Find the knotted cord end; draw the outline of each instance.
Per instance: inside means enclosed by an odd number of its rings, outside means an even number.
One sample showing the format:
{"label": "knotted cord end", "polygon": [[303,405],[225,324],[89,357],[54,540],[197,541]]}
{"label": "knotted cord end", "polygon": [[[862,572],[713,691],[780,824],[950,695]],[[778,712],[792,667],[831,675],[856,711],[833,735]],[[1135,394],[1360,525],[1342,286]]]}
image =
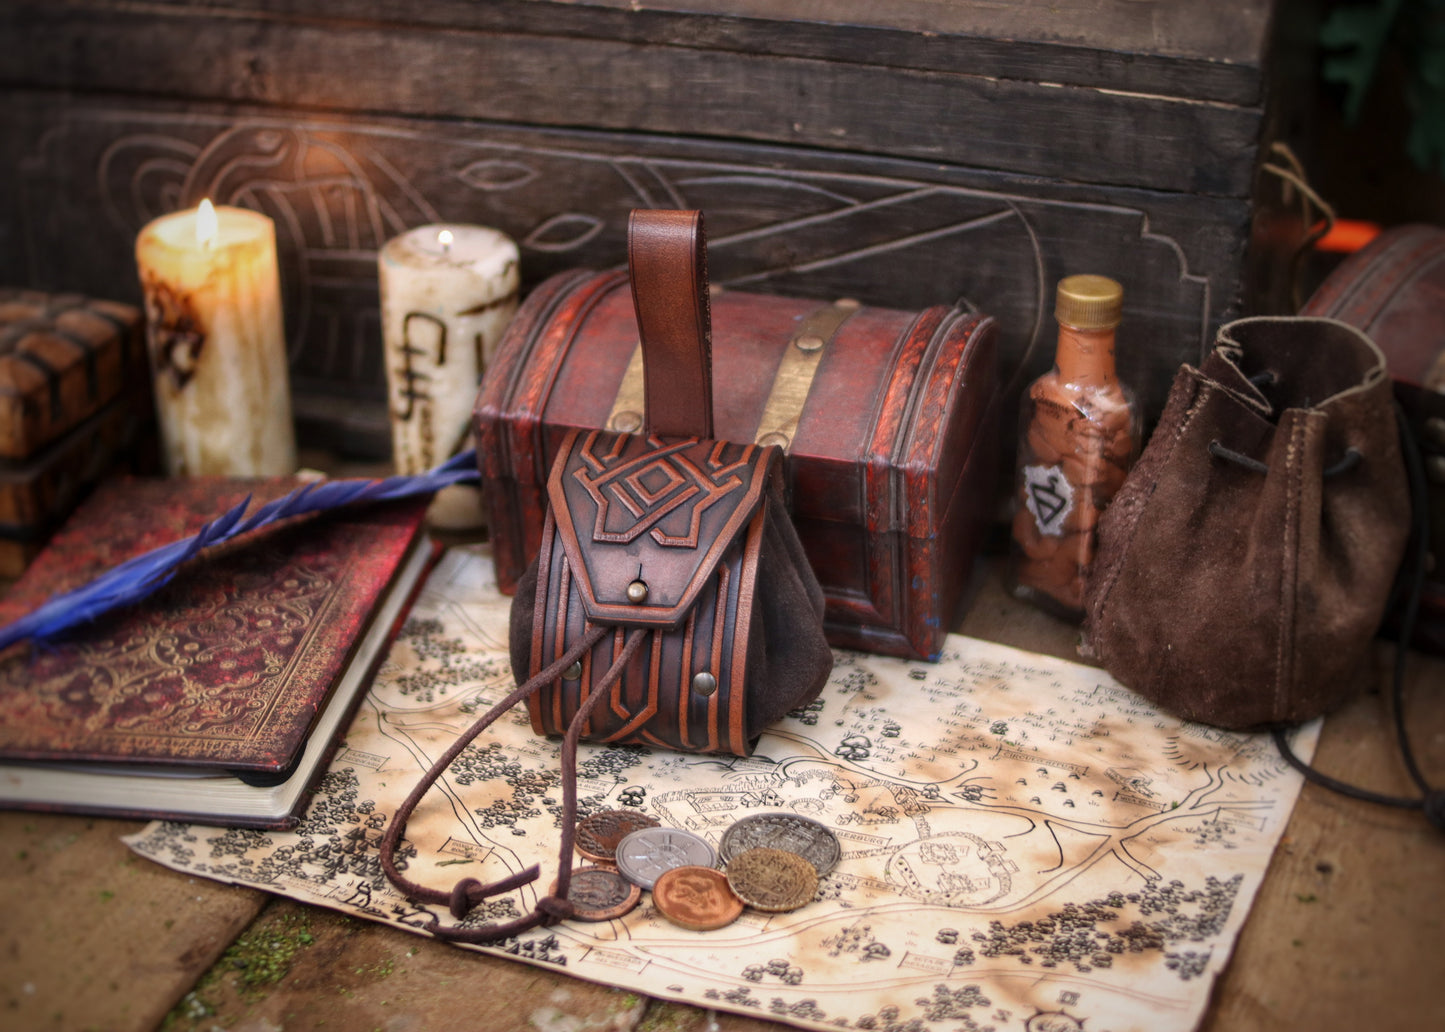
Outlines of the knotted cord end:
{"label": "knotted cord end", "polygon": [[485,897],[482,884],[477,878],[464,878],[456,883],[452,888],[449,902],[449,911],[456,920],[462,920],[475,904],[471,897],[473,892],[477,892],[477,903]]}
{"label": "knotted cord end", "polygon": [[574,915],[575,909],[569,900],[553,895],[548,895],[541,898],[537,904],[537,909],[547,916],[547,923],[569,919]]}

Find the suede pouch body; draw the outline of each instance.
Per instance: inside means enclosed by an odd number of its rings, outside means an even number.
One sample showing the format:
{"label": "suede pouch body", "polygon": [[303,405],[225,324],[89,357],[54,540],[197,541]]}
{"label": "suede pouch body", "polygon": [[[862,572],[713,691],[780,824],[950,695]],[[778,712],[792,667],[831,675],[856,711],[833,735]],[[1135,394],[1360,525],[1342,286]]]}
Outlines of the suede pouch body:
{"label": "suede pouch body", "polygon": [[1378,628],[1409,531],[1409,501],[1384,357],[1366,335],[1346,324],[1324,319],[1260,317],[1226,324],[1202,368],[1181,367],[1158,426],[1130,476],[1100,521],[1097,557],[1086,592],[1085,647],[1121,682],[1177,715],[1232,729],[1306,720],[1336,708],[1359,691],[1369,643]]}

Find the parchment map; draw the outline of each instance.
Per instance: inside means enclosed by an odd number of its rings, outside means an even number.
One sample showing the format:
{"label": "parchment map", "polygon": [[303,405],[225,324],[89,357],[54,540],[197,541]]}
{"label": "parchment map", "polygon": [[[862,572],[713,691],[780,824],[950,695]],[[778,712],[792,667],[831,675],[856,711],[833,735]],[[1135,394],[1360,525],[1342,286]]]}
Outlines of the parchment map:
{"label": "parchment map", "polygon": [[[752,912],[719,931],[691,932],[671,925],[644,903],[625,918],[594,924],[566,921],[487,950],[659,997],[816,1028],[912,1032],[1188,1030],[1196,1025],[1248,910],[1301,784],[1264,735],[1241,735],[1163,716],[1099,670],[953,635],[936,665],[841,651],[823,696],[764,735],[751,759],[718,759],[633,747],[583,746],[579,754],[579,813],[633,806],[712,841],[741,816],[771,810],[801,813],[836,829],[843,857],[810,905],[785,915]],[[299,828],[281,833],[155,822],[127,841],[137,852],[182,871],[249,885],[414,930],[430,916],[393,891],[380,871],[376,846],[390,815],[422,772],[479,713],[513,687],[505,646],[509,600],[496,591],[486,550],[453,549],[428,582]],[[407,873],[423,883],[447,889],[463,876],[490,881],[537,861],[544,871],[537,884],[469,915],[471,923],[530,910],[554,873],[561,799],[556,743],[534,736],[522,706],[468,748],[423,802],[408,826]],[[1294,748],[1311,755],[1319,722],[1299,731]]]}

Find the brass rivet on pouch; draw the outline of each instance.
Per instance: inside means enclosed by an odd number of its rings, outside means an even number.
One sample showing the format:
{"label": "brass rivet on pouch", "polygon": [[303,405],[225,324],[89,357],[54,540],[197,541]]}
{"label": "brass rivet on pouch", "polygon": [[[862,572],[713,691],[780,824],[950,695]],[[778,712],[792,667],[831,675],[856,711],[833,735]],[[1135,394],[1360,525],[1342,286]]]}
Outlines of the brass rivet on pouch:
{"label": "brass rivet on pouch", "polygon": [[618,432],[631,433],[640,430],[642,426],[642,418],[640,414],[634,411],[626,410],[617,414],[612,421],[611,429]]}
{"label": "brass rivet on pouch", "polygon": [[713,674],[707,671],[700,671],[692,677],[692,687],[695,692],[704,696],[711,696],[717,689],[717,679]]}
{"label": "brass rivet on pouch", "polygon": [[790,442],[789,435],[779,432],[771,432],[758,439],[756,443],[761,446],[767,446],[774,445],[786,449]]}
{"label": "brass rivet on pouch", "polygon": [[794,342],[796,347],[800,350],[806,352],[813,352],[819,350],[824,346],[825,342],[822,337],[812,334],[806,334],[797,338]]}
{"label": "brass rivet on pouch", "polygon": [[646,602],[648,597],[648,586],[643,580],[635,580],[627,586],[626,593],[627,600],[634,605],[640,605]]}
{"label": "brass rivet on pouch", "polygon": [[580,679],[582,672],[582,664],[580,660],[570,665],[562,674],[563,680],[576,680]]}

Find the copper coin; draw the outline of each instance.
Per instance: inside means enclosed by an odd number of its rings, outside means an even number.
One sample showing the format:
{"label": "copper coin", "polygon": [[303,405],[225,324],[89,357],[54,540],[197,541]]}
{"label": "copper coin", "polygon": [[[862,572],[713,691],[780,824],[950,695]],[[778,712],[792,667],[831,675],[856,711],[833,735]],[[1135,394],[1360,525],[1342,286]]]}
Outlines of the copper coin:
{"label": "copper coin", "polygon": [[727,864],[726,875],[730,888],[747,905],[764,912],[783,912],[797,909],[814,900],[818,887],[818,873],[810,861],[795,853],[767,847],[757,847],[745,851],[732,858]]}
{"label": "copper coin", "polygon": [[801,855],[811,863],[820,878],[828,874],[841,858],[841,848],[838,839],[831,829],[817,821],[791,813],[769,812],[742,818],[727,829],[720,840],[718,852],[725,865],[746,850],[759,847],[778,849]]}
{"label": "copper coin", "polygon": [[653,902],[660,914],[673,923],[690,930],[705,931],[723,927],[738,919],[745,905],[730,888],[725,874],[713,868],[695,865],[686,865],[664,871],[652,887]]}
{"label": "copper coin", "polygon": [[[567,898],[573,907],[573,918],[580,921],[600,922],[624,916],[638,905],[642,890],[626,880],[614,867],[583,867],[572,871]],[[553,895],[557,890],[557,882],[552,885]]]}
{"label": "copper coin", "polygon": [[591,815],[578,822],[576,827],[574,842],[576,850],[580,855],[595,862],[608,864],[615,863],[616,848],[624,837],[633,831],[643,828],[660,826],[658,820],[638,810],[608,809]]}

